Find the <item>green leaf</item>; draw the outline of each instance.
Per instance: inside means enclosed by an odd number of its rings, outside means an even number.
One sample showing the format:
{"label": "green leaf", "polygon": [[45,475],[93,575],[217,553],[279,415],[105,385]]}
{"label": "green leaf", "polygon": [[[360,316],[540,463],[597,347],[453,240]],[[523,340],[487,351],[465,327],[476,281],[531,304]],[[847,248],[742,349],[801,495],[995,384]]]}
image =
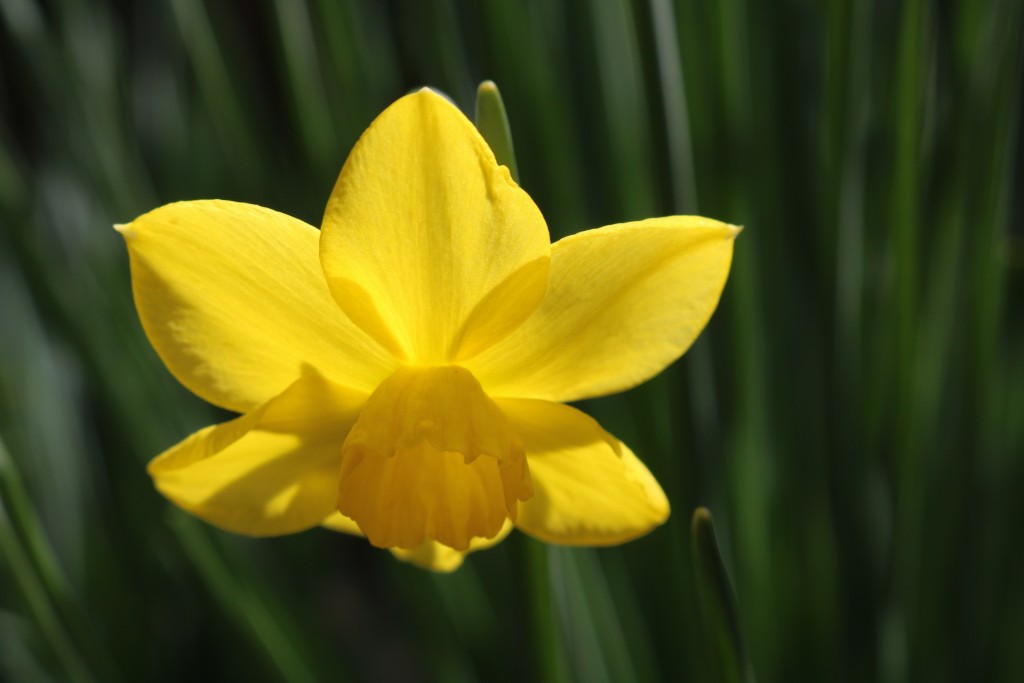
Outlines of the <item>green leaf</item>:
{"label": "green leaf", "polygon": [[747,657],[741,630],[736,601],[718,546],[710,511],[703,506],[695,510],[692,520],[692,539],[695,570],[705,620],[717,660],[720,681],[753,683],[754,676]]}
{"label": "green leaf", "polygon": [[478,88],[477,95],[475,117],[476,126],[493,151],[498,163],[508,167],[514,181],[519,182],[519,175],[515,157],[510,127],[503,101],[497,86],[493,81],[488,80],[481,83]]}

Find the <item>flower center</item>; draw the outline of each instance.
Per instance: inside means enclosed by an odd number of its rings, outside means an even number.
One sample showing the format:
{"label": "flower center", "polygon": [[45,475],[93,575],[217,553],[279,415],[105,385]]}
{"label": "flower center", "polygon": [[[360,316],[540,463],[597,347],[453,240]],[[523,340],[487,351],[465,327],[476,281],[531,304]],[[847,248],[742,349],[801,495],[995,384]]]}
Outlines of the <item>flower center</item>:
{"label": "flower center", "polygon": [[491,538],[500,531],[506,517],[514,519],[517,503],[533,494],[523,446],[505,416],[468,370],[457,366],[409,367],[396,371],[374,391],[344,443],[337,509],[355,521],[374,546],[413,548],[430,538],[457,550],[465,550],[473,537]]}

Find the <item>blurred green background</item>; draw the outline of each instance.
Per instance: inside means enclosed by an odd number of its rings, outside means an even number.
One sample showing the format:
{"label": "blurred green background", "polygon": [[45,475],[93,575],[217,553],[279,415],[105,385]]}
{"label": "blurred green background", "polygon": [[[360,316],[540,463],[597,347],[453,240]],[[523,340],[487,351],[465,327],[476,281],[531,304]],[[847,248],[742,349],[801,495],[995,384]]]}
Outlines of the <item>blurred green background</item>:
{"label": "blurred green background", "polygon": [[[456,2],[0,0],[0,679],[7,681],[715,681],[741,677],[693,558],[689,517],[698,504],[711,508],[752,666],[759,681],[1024,681],[1024,266],[1020,122],[1024,5],[1020,0],[878,1],[633,0]],[[178,199],[220,198],[259,203],[316,224],[348,149],[375,115],[409,89],[430,84],[472,113],[476,84],[487,77],[499,83],[510,119],[522,179],[557,237],[598,225],[673,213],[698,213],[745,226],[721,307],[692,351],[656,380],[634,391],[582,405],[648,463],[673,502],[671,522],[638,542],[602,550],[549,548],[517,534],[447,577],[415,569],[358,540],[319,530],[281,539],[251,540],[222,533],[170,508],[143,472],[146,460],[200,426],[226,418],[175,383],[144,339],[132,305],[126,250],[111,225]]]}

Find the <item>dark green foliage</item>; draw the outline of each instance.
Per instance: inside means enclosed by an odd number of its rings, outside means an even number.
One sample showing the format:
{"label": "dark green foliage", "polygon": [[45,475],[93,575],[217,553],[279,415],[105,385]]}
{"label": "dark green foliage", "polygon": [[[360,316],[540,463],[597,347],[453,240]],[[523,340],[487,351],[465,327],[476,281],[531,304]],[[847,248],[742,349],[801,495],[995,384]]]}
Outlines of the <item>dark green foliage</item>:
{"label": "dark green foliage", "polygon": [[[1009,0],[776,2],[661,0],[422,2],[279,0],[271,2],[0,0],[0,681],[343,680],[544,681],[712,680],[721,671],[702,614],[688,522],[699,504],[713,511],[752,670],[765,681],[1014,681],[1024,679],[1024,353],[1024,300],[1020,120],[1024,2]],[[153,489],[143,465],[192,429],[227,418],[177,385],[148,346],[133,310],[124,244],[111,228],[167,201],[218,197],[262,204],[316,224],[346,153],[372,118],[402,93],[426,84],[448,93],[472,118],[477,85],[487,78],[499,84],[514,137],[521,182],[539,205],[555,238],[586,228],[669,213],[698,213],[745,226],[722,303],[706,332],[682,361],[642,388],[583,405],[650,465],[674,504],[670,523],[632,545],[602,550],[550,548],[516,535],[450,576],[431,576],[357,540],[318,530],[282,539],[248,540],[217,531],[171,508]]]}

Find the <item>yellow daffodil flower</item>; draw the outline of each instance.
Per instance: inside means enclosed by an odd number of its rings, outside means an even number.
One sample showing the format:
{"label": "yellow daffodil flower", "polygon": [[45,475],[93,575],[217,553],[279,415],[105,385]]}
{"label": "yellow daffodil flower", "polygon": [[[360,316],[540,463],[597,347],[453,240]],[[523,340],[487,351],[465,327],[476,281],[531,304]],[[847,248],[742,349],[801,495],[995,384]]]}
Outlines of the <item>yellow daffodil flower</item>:
{"label": "yellow daffodil flower", "polygon": [[683,353],[707,323],[719,299],[730,266],[735,227],[700,217],[666,217],[584,231],[551,245],[544,219],[532,200],[512,179],[469,120],[442,96],[425,89],[398,100],[378,117],[353,148],[328,202],[321,230],[263,207],[226,201],[190,201],[163,206],[120,228],[128,246],[135,302],[146,334],[171,373],[196,395],[242,416],[199,431],[155,458],[147,468],[160,492],[180,507],[225,530],[256,536],[288,534],[319,525],[364,537],[404,559],[443,572],[456,568],[466,552],[496,544],[514,527],[547,542],[572,545],[614,545],[642,535],[666,520],[670,507],[656,480],[630,450],[589,417],[563,403],[618,392],[648,380]]}

